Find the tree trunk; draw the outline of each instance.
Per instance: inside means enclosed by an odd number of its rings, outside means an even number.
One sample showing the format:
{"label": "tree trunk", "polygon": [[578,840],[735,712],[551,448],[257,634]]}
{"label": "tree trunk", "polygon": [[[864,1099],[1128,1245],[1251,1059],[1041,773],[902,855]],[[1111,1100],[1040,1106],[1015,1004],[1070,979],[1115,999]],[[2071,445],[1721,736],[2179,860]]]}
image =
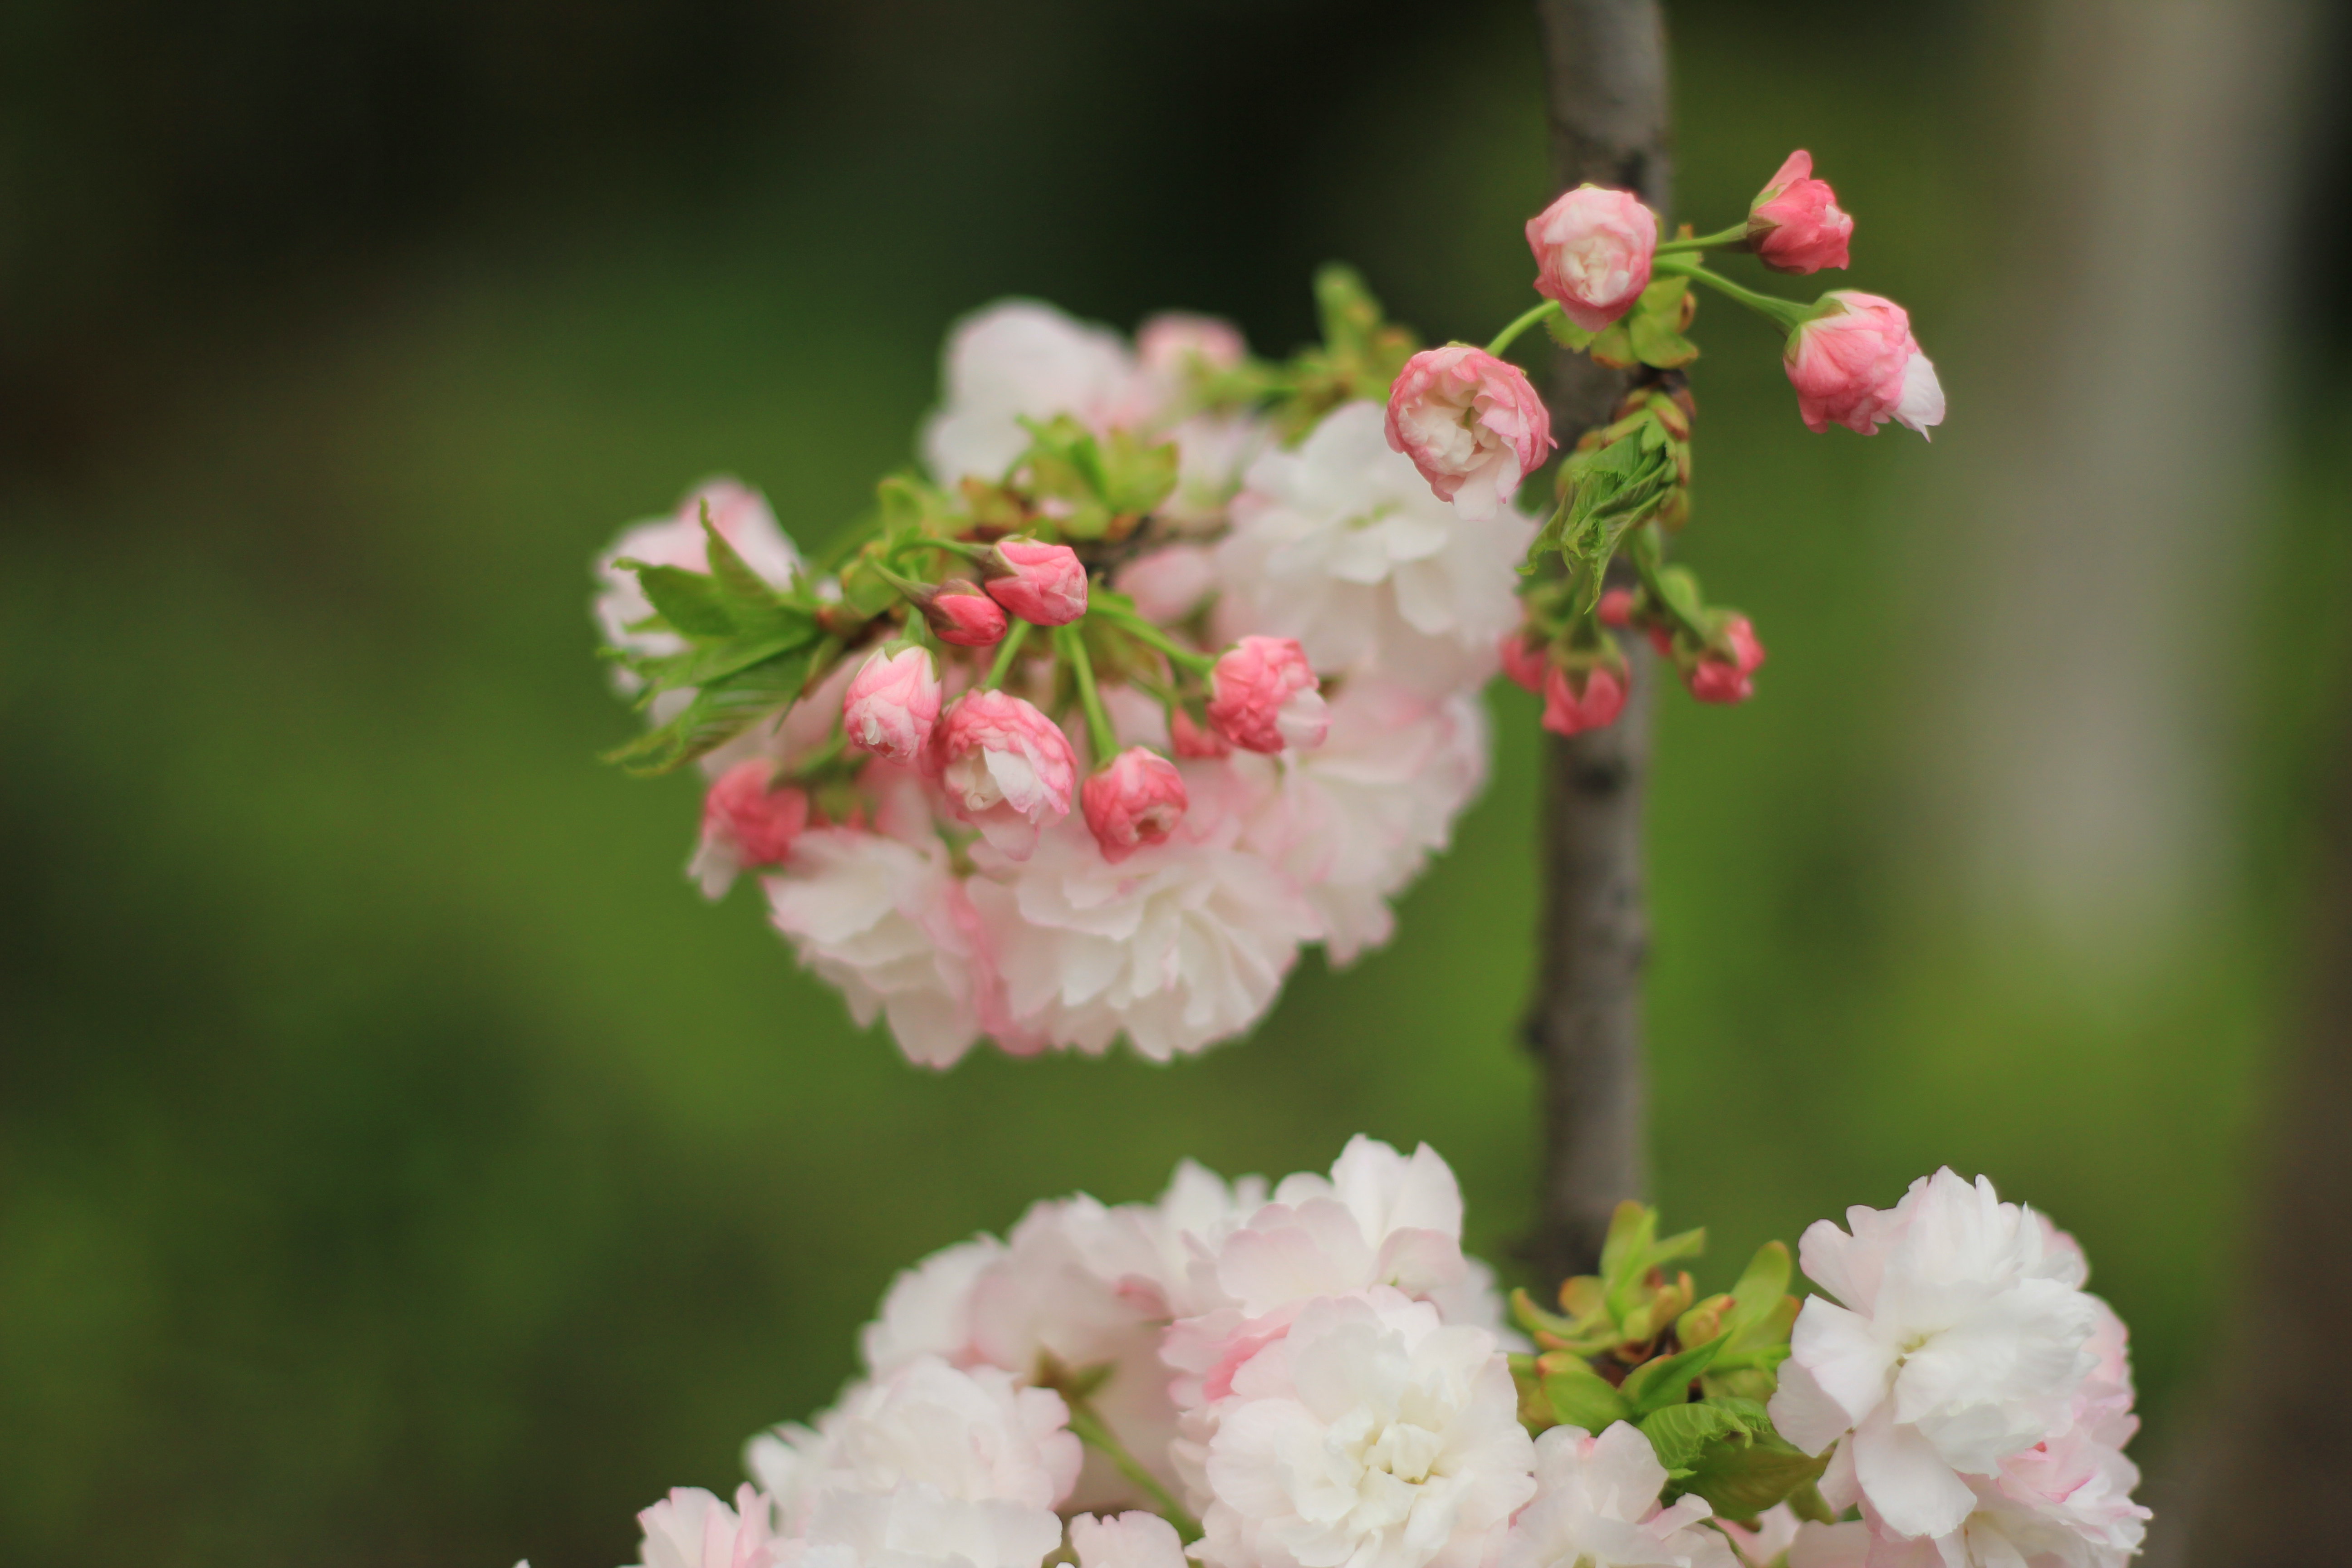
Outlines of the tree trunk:
{"label": "tree trunk", "polygon": [[[1640,981],[1648,942],[1642,896],[1640,834],[1654,669],[1648,649],[1636,640],[1627,650],[1633,675],[1624,712],[1613,726],[1550,743],[1543,812],[1543,909],[1537,984],[1526,1026],[1527,1043],[1540,1059],[1545,1118],[1538,1232],[1530,1250],[1548,1279],[1593,1269],[1613,1205],[1645,1193],[1645,1077],[1641,1050]],[[1538,0],[1546,51],[1549,130],[1556,189],[1591,183],[1632,189],[1663,214],[1669,201],[1667,65],[1664,20],[1659,0]],[[1631,378],[1565,352],[1558,356],[1549,396],[1555,432],[1564,447],[1607,420]]]}

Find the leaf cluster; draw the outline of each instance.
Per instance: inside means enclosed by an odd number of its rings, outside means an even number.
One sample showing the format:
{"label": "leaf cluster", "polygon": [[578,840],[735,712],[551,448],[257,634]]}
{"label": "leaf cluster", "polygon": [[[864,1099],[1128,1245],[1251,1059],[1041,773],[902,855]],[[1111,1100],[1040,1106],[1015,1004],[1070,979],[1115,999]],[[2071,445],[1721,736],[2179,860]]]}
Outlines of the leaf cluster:
{"label": "leaf cluster", "polygon": [[691,690],[693,697],[669,720],[606,754],[605,759],[641,775],[670,772],[729,742],[768,713],[794,700],[830,657],[816,600],[802,583],[780,591],[750,567],[710,523],[707,505],[702,515],[709,572],[623,560],[618,565],[635,572],[654,613],[630,629],[671,631],[688,645],[679,652],[650,656],[614,650],[614,656],[645,682],[641,708],[667,692]]}
{"label": "leaf cluster", "polygon": [[1697,308],[1687,277],[1660,277],[1644,290],[1622,317],[1596,331],[1586,331],[1558,313],[1546,318],[1547,329],[1555,341],[1572,351],[1587,353],[1598,363],[1620,370],[1643,365],[1658,370],[1676,370],[1695,361],[1700,351],[1685,336]]}
{"label": "leaf cluster", "polygon": [[1687,402],[1659,387],[1634,393],[1612,424],[1588,434],[1560,466],[1556,483],[1559,500],[1529,550],[1531,564],[1550,552],[1560,555],[1575,591],[1567,610],[1574,616],[1589,614],[1600,596],[1607,565],[1632,531],[1654,520],[1676,527],[1687,513],[1687,489],[1691,470],[1689,411]]}
{"label": "leaf cluster", "polygon": [[1795,1449],[1774,1431],[1764,1405],[1777,1385],[1777,1368],[1786,1357],[1798,1304],[1788,1292],[1791,1268],[1788,1247],[1774,1241],[1759,1249],[1730,1291],[1696,1300],[1687,1272],[1668,1278],[1664,1266],[1698,1254],[1706,1237],[1700,1229],[1660,1238],[1655,1209],[1627,1202],[1613,1215],[1597,1275],[1575,1277],[1561,1285],[1559,1314],[1543,1310],[1522,1289],[1512,1296],[1512,1314],[1541,1348],[1536,1354],[1511,1357],[1522,1419],[1533,1431],[1565,1424],[1598,1433],[1617,1421],[1633,1423],[1650,1438],[1669,1475],[1668,1497],[1695,1491],[1722,1516],[1746,1519],[1785,1500],[1805,1511],[1822,1507],[1811,1488],[1827,1461]]}
{"label": "leaf cluster", "polygon": [[1301,438],[1327,414],[1343,403],[1366,399],[1385,402],[1399,374],[1420,344],[1411,329],[1386,320],[1381,304],[1354,268],[1334,262],[1319,268],[1313,282],[1322,341],[1281,362],[1255,361],[1206,376],[1196,391],[1205,405],[1259,407],[1286,442]]}

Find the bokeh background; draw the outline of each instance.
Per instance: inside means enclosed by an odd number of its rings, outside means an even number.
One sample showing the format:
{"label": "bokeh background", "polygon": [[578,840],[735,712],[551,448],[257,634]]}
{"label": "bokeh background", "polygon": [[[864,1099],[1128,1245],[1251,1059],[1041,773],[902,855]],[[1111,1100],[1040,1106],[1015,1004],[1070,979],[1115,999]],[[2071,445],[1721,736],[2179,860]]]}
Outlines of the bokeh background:
{"label": "bokeh background", "polygon": [[[1531,970],[1534,708],[1500,690],[1496,777],[1381,952],[1341,974],[1307,962],[1255,1040],[1163,1070],[1122,1058],[909,1068],[794,966],[745,889],[712,909],[684,882],[695,786],[630,782],[593,760],[631,729],[593,658],[584,562],[617,528],[721,470],[762,486],[803,543],[821,542],[910,451],[950,320],[1011,291],[1126,326],[1163,305],[1229,314],[1270,353],[1308,337],[1310,268],[1346,257],[1428,337],[1482,337],[1528,298],[1520,221],[1547,196],[1535,24],[1514,0],[751,4],[745,0],[16,0],[0,25],[0,1535],[8,1559],[97,1564],[616,1564],[631,1555],[634,1511],[672,1484],[731,1485],[743,1436],[827,1400],[891,1271],[1049,1193],[1150,1195],[1185,1153],[1233,1173],[1321,1166],[1352,1131],[1434,1143],[1463,1176],[1474,1243],[1507,1268],[1532,1215],[1534,1106],[1514,1026]],[[1681,212],[1714,228],[1800,143],[1859,216],[1855,283],[1909,303],[1952,397],[1936,442],[1804,433],[1761,327],[1715,300],[1701,317],[1699,505],[1685,554],[1771,645],[1759,700],[1733,711],[1664,703],[1654,800],[1655,1159],[1668,1221],[1713,1228],[1706,1279],[1726,1280],[1751,1247],[1949,1162],[2056,1215],[2136,1330],[2153,1451],[2178,1430],[2243,1275],[2237,1237],[2280,1054],[2302,1025],[2318,813],[2346,714],[2346,321],[2337,291],[2347,184],[2325,16],[2296,2],[1798,4],[1675,4]]]}

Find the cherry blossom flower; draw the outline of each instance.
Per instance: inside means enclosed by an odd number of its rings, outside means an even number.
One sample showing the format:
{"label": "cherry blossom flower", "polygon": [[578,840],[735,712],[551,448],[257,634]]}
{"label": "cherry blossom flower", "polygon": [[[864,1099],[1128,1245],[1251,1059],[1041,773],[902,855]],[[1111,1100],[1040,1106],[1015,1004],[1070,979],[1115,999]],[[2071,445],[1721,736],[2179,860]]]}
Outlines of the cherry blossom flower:
{"label": "cherry blossom flower", "polygon": [[1753,696],[1752,673],[1765,662],[1767,654],[1747,616],[1734,616],[1724,625],[1724,635],[1732,647],[1733,658],[1726,661],[1711,648],[1705,650],[1685,675],[1686,688],[1696,700],[1717,704],[1737,704]]}
{"label": "cherry blossom flower", "polygon": [[1656,216],[1631,193],[1587,184],[1567,192],[1526,225],[1526,236],[1539,267],[1534,288],[1545,298],[1558,301],[1570,320],[1587,331],[1597,331],[1623,315],[1649,285],[1659,231]]}
{"label": "cherry blossom flower", "polygon": [[1107,860],[1117,864],[1140,847],[1164,840],[1182,817],[1188,801],[1182,776],[1174,764],[1143,745],[1122,750],[1108,764],[1089,776],[1081,789],[1083,814]]}
{"label": "cherry blossom flower", "polygon": [[1728,1541],[1742,1568],[1773,1568],[1796,1542],[1802,1524],[1786,1502],[1776,1505],[1747,1523],[1719,1518],[1714,1522]]}
{"label": "cherry blossom flower", "polygon": [[2087,1346],[2101,1324],[2093,1300],[2082,1291],[2081,1257],[2050,1246],[2039,1219],[2015,1205],[2000,1203],[1988,1180],[1969,1184],[1947,1169],[1915,1184],[1894,1210],[1848,1209],[1850,1234],[1823,1220],[1807,1229],[1800,1249],[1803,1271],[1835,1298],[1810,1297],[1800,1314],[1769,1412],[1780,1433],[1811,1454],[1840,1444],[1822,1490],[1832,1499],[1856,1492],[1898,1536],[1940,1536],[1958,1529],[1979,1501],[1969,1478],[1993,1478],[2007,1460],[2069,1429],[2076,1394],[2099,1361]]}
{"label": "cherry blossom flower", "polygon": [[1712,1512],[1704,1500],[1691,1494],[1663,1509],[1657,1500],[1668,1478],[1648,1438],[1632,1426],[1619,1421],[1597,1436],[1573,1426],[1554,1426],[1534,1441],[1535,1499],[1514,1522],[1496,1568],[1738,1568],[1724,1536],[1701,1524]]}
{"label": "cherry blossom flower", "polygon": [[740,1487],[733,1508],[704,1489],[681,1487],[637,1515],[643,1534],[638,1549],[640,1568],[770,1568],[782,1561],[783,1542],[773,1534],[772,1501],[751,1485]]}
{"label": "cherry blossom flower", "polygon": [[1135,1049],[1154,1061],[1201,1049],[1245,1029],[1268,1005],[1316,921],[1297,890],[1262,859],[1232,846],[1237,825],[1215,810],[1206,812],[1197,789],[1180,831],[1113,866],[1081,826],[1068,824],[1043,834],[1026,868],[972,879],[971,896],[997,942],[1010,1010],[1049,1043],[1099,1055],[1123,1032]]}
{"label": "cherry blossom flower", "polygon": [[1849,245],[1854,220],[1838,207],[1832,189],[1826,182],[1812,177],[1811,154],[1801,149],[1792,153],[1751,204],[1747,228],[1748,246],[1766,266],[1783,272],[1810,274],[1824,268],[1844,268],[1850,264]]}
{"label": "cherry blossom flower", "polygon": [[960,579],[942,584],[921,605],[929,625],[942,642],[958,647],[990,647],[1002,640],[1009,628],[1005,608],[976,585]]}
{"label": "cherry blossom flower", "polygon": [[1554,446],[1547,407],[1520,368],[1475,347],[1457,343],[1415,353],[1395,379],[1386,410],[1385,435],[1391,449],[1408,456],[1439,498],[1455,502],[1465,516],[1479,520],[1491,517],[1514,496],[1523,477],[1541,465]]}
{"label": "cherry blossom flower", "polygon": [[1234,745],[1262,753],[1276,753],[1289,748],[1307,749],[1321,744],[1329,723],[1327,706],[1319,694],[1319,683],[1300,645],[1294,639],[1249,635],[1219,658],[1211,675],[1207,718],[1215,733]]}
{"label": "cherry blossom flower", "polygon": [[1037,1568],[1062,1542],[1061,1521],[1053,1511],[1002,1500],[971,1501],[945,1497],[930,1487],[917,1485],[879,1496],[847,1490],[825,1493],[814,1506],[806,1535],[784,1544],[776,1558],[777,1568]]}
{"label": "cherry blossom flower", "polygon": [[1507,634],[1497,643],[1502,673],[1515,684],[1533,694],[1541,695],[1550,665],[1549,649],[1539,642],[1529,640],[1526,628],[1517,628]]}
{"label": "cherry blossom flower", "polygon": [[1454,820],[1485,786],[1490,742],[1484,705],[1466,694],[1433,699],[1400,682],[1368,675],[1352,678],[1330,705],[1330,727],[1321,747],[1284,759],[1249,822],[1244,841],[1292,878],[1321,921],[1318,936],[1331,963],[1343,965],[1391,936],[1395,921],[1389,900],[1418,876],[1431,855],[1448,847]]}
{"label": "cherry blossom flower", "polygon": [[950,869],[946,846],[935,837],[918,844],[856,829],[835,828],[805,832],[796,843],[790,875],[767,879],[773,923],[794,942],[802,963],[841,990],[861,1027],[886,1013],[900,1048],[918,1064],[944,1068],[958,1060],[982,1030],[998,1023],[990,994],[996,984],[981,928],[962,885]]}
{"label": "cherry blossom flower", "polygon": [[1799,398],[1801,415],[1809,429],[1822,434],[1834,422],[1863,435],[1875,434],[1876,426],[1891,418],[1925,436],[1945,418],[1945,397],[1934,368],[1912,335],[1906,311],[1889,300],[1859,291],[1837,290],[1823,296],[1822,311],[1791,332],[1784,353],[1784,367]]}
{"label": "cherry blossom flower", "polygon": [[1517,1396],[1498,1342],[1485,1330],[1446,1324],[1433,1307],[1385,1287],[1311,1302],[1286,1332],[1237,1370],[1207,1449],[1202,1560],[1212,1568],[1303,1568],[1347,1563],[1362,1568],[1474,1568],[1491,1560],[1513,1514],[1534,1492],[1532,1446],[1516,1414]]}
{"label": "cherry blossom flower", "polygon": [[1218,590],[1215,565],[1208,551],[1197,545],[1179,544],[1155,551],[1120,567],[1115,581],[1118,590],[1130,596],[1136,610],[1149,620],[1166,626],[1184,621]]}
{"label": "cherry blossom flower", "polygon": [[1409,458],[1389,449],[1380,405],[1353,402],[1332,412],[1296,450],[1270,449],[1253,463],[1232,509],[1233,532],[1217,546],[1220,628],[1230,637],[1251,634],[1295,637],[1318,671],[1375,669],[1430,690],[1453,690],[1480,682],[1492,671],[1496,640],[1520,621],[1515,575],[1535,524],[1509,509],[1481,521],[1435,496]]}
{"label": "cherry blossom flower", "polygon": [[1029,300],[1008,300],[966,317],[950,331],[944,355],[944,400],[924,427],[920,446],[934,479],[950,487],[965,477],[997,481],[1029,446],[1031,437],[1019,421],[1067,414],[1097,431],[1126,421],[1135,395],[1136,367],[1133,356],[1116,332],[1079,322],[1053,307]]}
{"label": "cherry blossom flower", "polygon": [[1050,626],[1068,624],[1085,616],[1087,604],[1087,575],[1076,554],[1066,545],[1044,543],[1032,539],[1006,538],[993,546],[985,589],[1010,614],[1033,624]]}
{"label": "cherry blossom flower", "polygon": [[1040,829],[1066,816],[1077,775],[1075,754],[1065,733],[1031,702],[998,689],[967,692],[948,709],[935,733],[935,749],[949,806],[960,819],[974,826],[1001,852],[1015,859],[1025,858],[1035,846]]}
{"label": "cherry blossom flower", "polygon": [[1069,1521],[1068,1542],[1080,1568],[1189,1568],[1181,1539],[1172,1525],[1157,1514],[1139,1510],[1099,1518],[1084,1513]]}
{"label": "cherry blossom flower", "polygon": [[1603,664],[1575,670],[1565,665],[1552,664],[1546,672],[1544,689],[1546,703],[1541,721],[1543,729],[1564,737],[1612,724],[1622,711],[1628,691],[1622,673]]}
{"label": "cherry blossom flower", "polygon": [[809,820],[809,802],[803,791],[789,786],[773,787],[775,766],[765,760],[752,759],[737,763],[718,778],[705,795],[700,838],[687,874],[700,882],[706,897],[716,900],[725,893],[740,869],[783,865]]}
{"label": "cherry blossom flower", "polygon": [[[708,542],[699,520],[707,504],[713,528],[757,574],[781,588],[790,585],[802,559],[760,493],[729,479],[715,479],[691,489],[670,516],[631,525],[596,561],[594,568],[601,588],[593,611],[607,645],[652,658],[681,652],[687,645],[675,632],[630,630],[654,613],[635,574],[614,564],[622,558],[699,572],[708,571]],[[625,695],[642,689],[642,679],[625,667],[614,665],[614,681]]]}
{"label": "cherry blossom flower", "polygon": [[1192,369],[1226,370],[1239,366],[1247,357],[1246,342],[1238,329],[1222,319],[1183,312],[1162,312],[1146,321],[1137,331],[1136,353],[1144,371],[1158,374],[1178,373]]}
{"label": "cherry blossom flower", "polygon": [[894,652],[881,648],[867,658],[851,681],[843,700],[844,728],[849,746],[908,766],[919,764],[929,746],[941,705],[941,685],[929,652],[911,644]]}

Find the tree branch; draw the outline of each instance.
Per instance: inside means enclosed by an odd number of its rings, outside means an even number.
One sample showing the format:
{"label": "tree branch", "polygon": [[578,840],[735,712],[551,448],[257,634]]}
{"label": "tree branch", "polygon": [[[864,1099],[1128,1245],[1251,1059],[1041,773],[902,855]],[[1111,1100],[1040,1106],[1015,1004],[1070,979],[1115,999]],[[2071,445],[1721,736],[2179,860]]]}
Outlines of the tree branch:
{"label": "tree branch", "polygon": [[[1654,669],[1648,649],[1637,644],[1627,650],[1633,678],[1625,710],[1614,726],[1551,742],[1544,805],[1543,906],[1537,984],[1525,1028],[1543,1076],[1544,1152],[1535,1261],[1549,1279],[1594,1269],[1611,1211],[1619,1201],[1645,1194],[1645,1076],[1641,1049],[1640,982],[1648,943],[1641,879],[1640,832]],[[1556,189],[1591,183],[1630,188],[1662,214],[1669,203],[1667,67],[1664,19],[1658,0],[1538,0],[1546,51],[1549,128]],[[1567,447],[1584,431],[1607,423],[1632,378],[1565,352],[1558,357],[1549,395],[1555,431]]]}

